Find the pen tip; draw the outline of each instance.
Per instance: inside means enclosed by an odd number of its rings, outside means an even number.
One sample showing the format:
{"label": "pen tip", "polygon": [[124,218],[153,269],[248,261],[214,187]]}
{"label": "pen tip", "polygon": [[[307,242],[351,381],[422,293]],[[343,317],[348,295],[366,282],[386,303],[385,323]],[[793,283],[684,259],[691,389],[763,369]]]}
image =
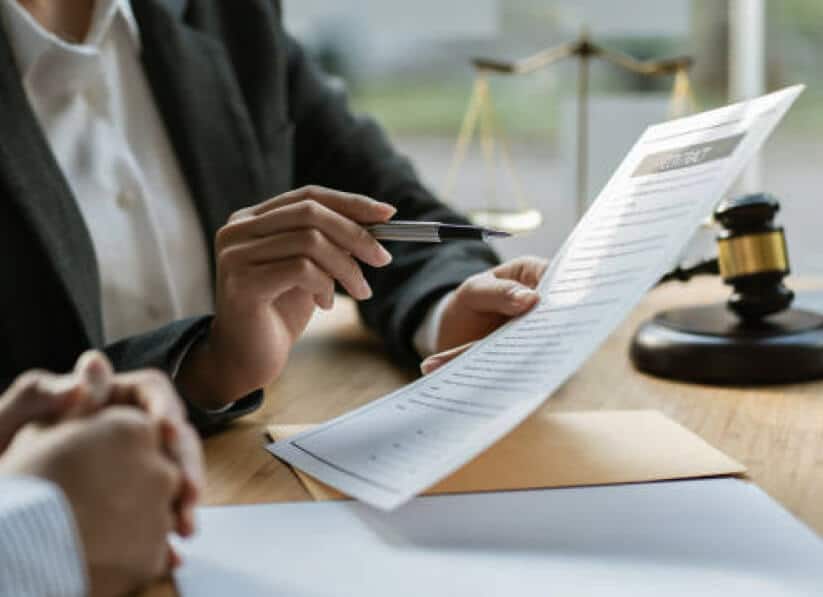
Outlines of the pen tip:
{"label": "pen tip", "polygon": [[487,229],[486,233],[489,237],[500,238],[505,238],[513,236],[511,233],[499,230]]}

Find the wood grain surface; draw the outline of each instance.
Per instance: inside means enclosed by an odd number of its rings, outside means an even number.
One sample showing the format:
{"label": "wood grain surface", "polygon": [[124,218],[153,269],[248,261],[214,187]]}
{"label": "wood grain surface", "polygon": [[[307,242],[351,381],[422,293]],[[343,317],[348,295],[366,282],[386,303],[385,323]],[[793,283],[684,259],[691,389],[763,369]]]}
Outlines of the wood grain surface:
{"label": "wood grain surface", "polygon": [[[715,279],[698,279],[686,284],[670,283],[654,290],[600,349],[542,408],[553,412],[606,409],[658,409],[747,466],[752,480],[818,533],[823,531],[823,382],[774,387],[722,388],[670,382],[635,372],[628,358],[628,346],[634,331],[642,320],[665,308],[724,300],[728,291]],[[379,397],[414,379],[417,373],[399,370],[387,361],[379,341],[360,326],[353,303],[338,297],[334,311],[318,314],[294,350],[284,375],[268,388],[265,407],[223,432],[204,441],[208,469],[205,504],[247,504],[311,499],[293,473],[264,450],[264,426],[273,423],[320,423]],[[177,595],[171,582],[162,583],[144,593],[153,597]],[[823,279],[793,281],[794,288],[822,289]]]}

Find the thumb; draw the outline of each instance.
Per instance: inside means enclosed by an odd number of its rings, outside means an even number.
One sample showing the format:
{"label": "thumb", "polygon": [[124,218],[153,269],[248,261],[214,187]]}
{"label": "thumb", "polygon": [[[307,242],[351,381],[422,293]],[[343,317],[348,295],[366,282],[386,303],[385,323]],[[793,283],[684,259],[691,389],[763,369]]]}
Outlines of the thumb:
{"label": "thumb", "polygon": [[477,312],[496,313],[511,317],[523,314],[534,306],[539,300],[539,294],[534,290],[514,280],[497,278],[488,274],[474,279],[461,289],[461,298],[467,307]]}
{"label": "thumb", "polygon": [[420,365],[421,371],[424,375],[427,375],[454,359],[470,348],[475,342],[471,342],[466,344],[447,350],[431,356],[424,360]]}
{"label": "thumb", "polygon": [[73,373],[85,387],[88,393],[92,408],[103,406],[108,400],[114,375],[112,365],[104,354],[96,350],[90,350],[82,354],[78,359]]}
{"label": "thumb", "polygon": [[59,376],[39,371],[32,371],[20,376],[0,399],[0,454],[6,449],[18,431],[27,424],[49,420],[59,416],[68,411],[81,395],[79,385],[73,376]]}

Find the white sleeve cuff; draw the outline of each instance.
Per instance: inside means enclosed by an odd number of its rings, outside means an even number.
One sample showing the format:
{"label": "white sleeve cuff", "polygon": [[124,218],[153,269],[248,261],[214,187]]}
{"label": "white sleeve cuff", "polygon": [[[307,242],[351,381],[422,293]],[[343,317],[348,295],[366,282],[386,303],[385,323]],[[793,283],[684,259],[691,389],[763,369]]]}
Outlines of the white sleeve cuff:
{"label": "white sleeve cuff", "polygon": [[34,478],[0,478],[0,595],[13,595],[17,597],[81,597],[87,593],[85,569],[81,546],[77,535],[71,510],[60,489],[54,484]]}
{"label": "white sleeve cuff", "polygon": [[446,306],[454,291],[452,291],[443,296],[440,300],[431,307],[415,333],[413,339],[413,345],[421,358],[425,358],[437,352],[438,339],[441,320]]}

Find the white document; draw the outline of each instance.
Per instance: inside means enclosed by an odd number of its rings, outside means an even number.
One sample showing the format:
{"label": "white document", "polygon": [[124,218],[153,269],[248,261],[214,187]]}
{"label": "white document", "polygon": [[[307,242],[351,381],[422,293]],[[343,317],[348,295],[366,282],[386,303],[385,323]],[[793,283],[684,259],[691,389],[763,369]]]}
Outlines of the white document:
{"label": "white document", "polygon": [[580,367],[674,262],[697,227],[732,184],[804,88],[796,86],[757,99],[648,128],[556,256],[540,284],[541,303],[524,316],[506,325],[439,370],[381,399],[291,439],[268,446],[276,456],[346,494],[385,510],[400,506],[469,461],[519,424]]}
{"label": "white document", "polygon": [[823,542],[756,487],[738,479],[719,479],[532,491],[421,497],[399,510],[385,513],[354,502],[318,502],[201,509],[198,513],[199,534],[180,548],[185,562],[176,576],[182,597],[266,596],[311,597],[333,596],[386,597],[587,596],[668,597],[741,595],[746,597],[819,596],[823,591]]}

